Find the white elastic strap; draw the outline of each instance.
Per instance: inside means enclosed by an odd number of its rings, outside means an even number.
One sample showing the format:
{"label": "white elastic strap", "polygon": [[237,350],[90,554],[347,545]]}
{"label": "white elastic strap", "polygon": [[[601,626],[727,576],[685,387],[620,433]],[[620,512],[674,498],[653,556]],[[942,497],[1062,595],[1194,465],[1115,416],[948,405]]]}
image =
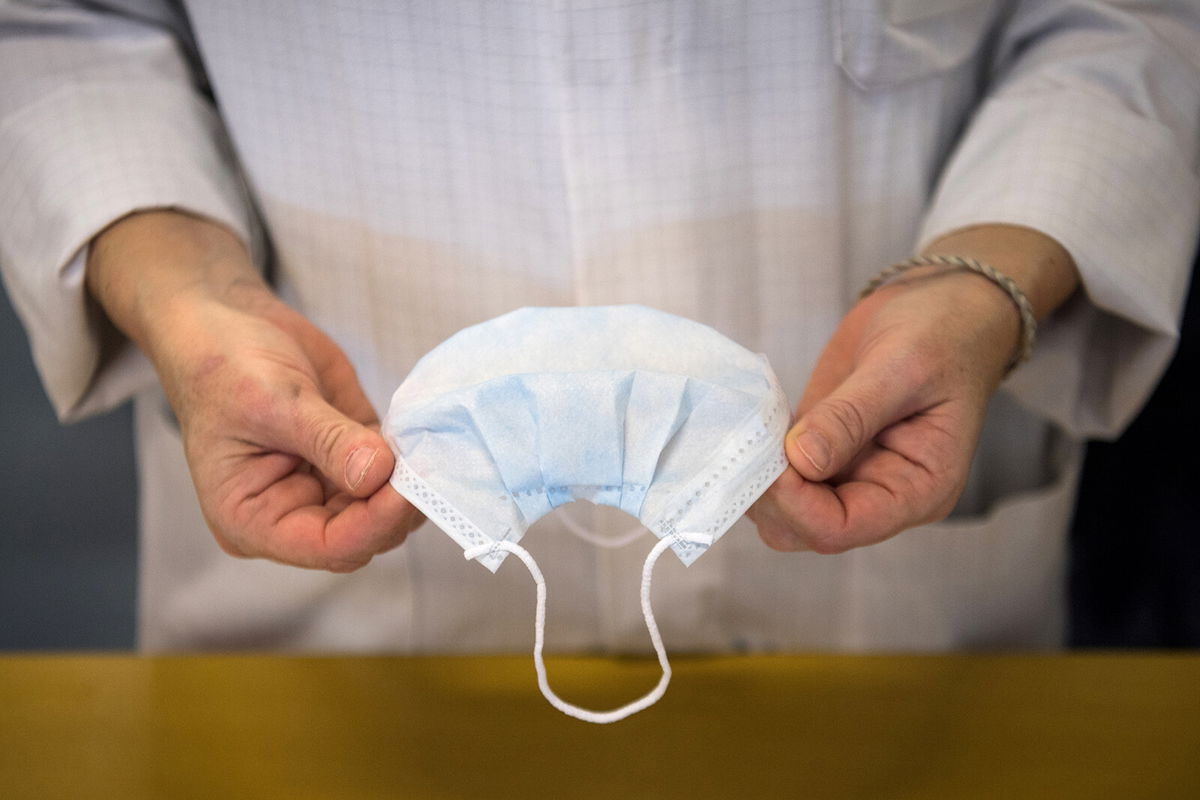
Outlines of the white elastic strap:
{"label": "white elastic strap", "polygon": [[601,536],[583,526],[571,517],[565,508],[561,508],[558,517],[570,532],[584,541],[600,547],[614,549],[622,547],[642,537],[642,535],[648,532],[647,528],[640,524],[616,536],[610,537]]}
{"label": "white elastic strap", "polygon": [[584,721],[600,724],[615,722],[643,710],[661,699],[670,681],[671,669],[651,605],[652,568],[663,551],[681,541],[709,547],[713,540],[710,535],[682,533],[663,537],[647,555],[643,567],[641,590],[641,604],[648,632],[662,670],[662,675],[657,685],[641,698],[618,708],[602,712],[585,709],[562,700],[549,686],[543,656],[546,597],[546,586],[544,578],[533,557],[526,549],[515,543],[503,540],[466,549],[463,556],[469,560],[503,549],[514,554],[526,565],[536,585],[536,601],[534,657],[539,687],[546,699],[556,708],[566,714]]}

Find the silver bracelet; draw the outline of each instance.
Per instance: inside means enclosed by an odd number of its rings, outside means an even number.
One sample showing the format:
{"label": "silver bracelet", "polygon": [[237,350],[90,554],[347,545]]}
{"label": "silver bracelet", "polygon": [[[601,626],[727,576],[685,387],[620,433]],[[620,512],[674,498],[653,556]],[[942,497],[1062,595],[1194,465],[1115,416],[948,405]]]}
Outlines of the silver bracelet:
{"label": "silver bracelet", "polygon": [[987,263],[972,258],[944,255],[927,255],[914,257],[887,267],[868,283],[860,293],[859,299],[866,297],[883,285],[902,273],[912,268],[922,266],[947,265],[966,269],[981,275],[994,283],[1007,293],[1017,308],[1020,317],[1021,333],[1019,350],[1007,367],[1006,376],[1030,357],[1035,343],[1037,326],[1032,307],[1027,298],[1013,280]]}

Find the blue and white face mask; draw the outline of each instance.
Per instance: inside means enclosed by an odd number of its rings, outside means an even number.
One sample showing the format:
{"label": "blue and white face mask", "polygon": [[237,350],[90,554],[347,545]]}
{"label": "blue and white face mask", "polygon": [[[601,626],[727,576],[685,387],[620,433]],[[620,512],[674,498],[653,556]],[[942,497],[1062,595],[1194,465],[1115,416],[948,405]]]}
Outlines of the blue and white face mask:
{"label": "blue and white face mask", "polygon": [[[394,395],[382,429],[397,457],[391,485],[463,548],[465,557],[495,571],[510,552],[524,561],[538,587],[534,655],[541,691],[557,709],[591,722],[615,722],[658,701],[670,680],[670,669],[650,605],[651,570],[659,555],[669,547],[688,566],[724,534],[785,469],[783,438],[790,421],[789,408],[766,358],[747,351],[707,326],[642,306],[526,308],[460,331],[423,357]],[[645,561],[641,597],[646,624],[664,672],[659,684],[643,698],[610,712],[594,712],[563,702],[548,686],[542,655],[546,592],[544,580],[531,554],[517,543],[533,523],[553,509],[578,499],[613,506],[634,516],[659,539]]]}

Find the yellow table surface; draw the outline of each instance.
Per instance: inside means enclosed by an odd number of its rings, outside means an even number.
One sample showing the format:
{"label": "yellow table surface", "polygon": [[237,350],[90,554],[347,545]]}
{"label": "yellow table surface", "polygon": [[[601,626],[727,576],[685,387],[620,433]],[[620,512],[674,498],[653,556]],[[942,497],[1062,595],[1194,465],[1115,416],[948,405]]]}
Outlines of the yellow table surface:
{"label": "yellow table surface", "polygon": [[[13,655],[0,658],[0,798],[120,798],[631,797],[993,797],[1200,798],[1200,656],[1171,654],[676,657],[673,683],[661,703],[622,722],[600,727],[571,719],[551,708],[538,693],[530,657],[368,657]],[[649,660],[551,657],[550,681],[566,699],[601,708],[620,704],[654,685],[658,664]]]}

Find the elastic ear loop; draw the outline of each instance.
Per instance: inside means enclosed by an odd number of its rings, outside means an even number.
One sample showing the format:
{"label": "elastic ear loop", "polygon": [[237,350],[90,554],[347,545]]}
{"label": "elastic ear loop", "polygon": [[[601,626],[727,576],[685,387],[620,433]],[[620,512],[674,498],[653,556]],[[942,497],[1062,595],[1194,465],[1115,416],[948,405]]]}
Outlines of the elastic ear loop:
{"label": "elastic ear loop", "polygon": [[614,537],[603,537],[586,528],[572,518],[563,507],[559,512],[558,518],[569,531],[582,540],[600,547],[612,549],[623,547],[639,538],[649,530],[640,524]]}
{"label": "elastic ear loop", "polygon": [[546,599],[546,586],[544,578],[533,557],[526,549],[513,542],[502,540],[469,548],[464,551],[464,556],[468,561],[502,549],[515,554],[527,567],[536,585],[536,602],[534,660],[540,690],[551,705],[566,714],[584,721],[601,724],[619,721],[656,703],[665,693],[672,673],[663,642],[652,611],[650,596],[653,566],[665,550],[680,541],[706,546],[712,545],[713,537],[705,534],[680,533],[661,538],[648,554],[643,565],[641,591],[641,604],[648,632],[662,670],[662,675],[657,685],[641,698],[618,708],[602,712],[585,709],[562,700],[549,686],[543,655]]}

